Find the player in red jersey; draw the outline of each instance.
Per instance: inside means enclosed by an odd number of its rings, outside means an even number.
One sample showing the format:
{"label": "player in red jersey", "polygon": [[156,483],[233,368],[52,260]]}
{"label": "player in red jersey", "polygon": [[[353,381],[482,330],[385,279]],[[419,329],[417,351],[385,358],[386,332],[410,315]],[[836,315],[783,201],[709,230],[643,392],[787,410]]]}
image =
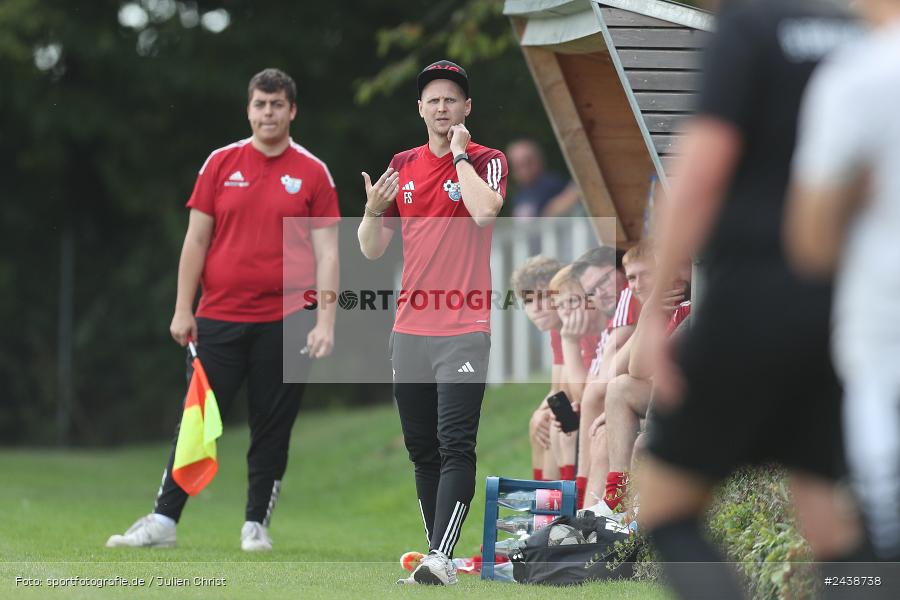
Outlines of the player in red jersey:
{"label": "player in red jersey", "polygon": [[[296,115],[296,84],[286,73],[270,68],[255,75],[249,83],[247,115],[253,136],[213,151],[202,166],[187,206],[191,209],[178,272],[176,307],[170,328],[171,335],[182,347],[192,338],[224,415],[241,387],[247,381],[251,443],[247,456],[249,486],[241,548],[248,551],[272,549],[268,526],[286,468],[291,429],[299,409],[310,358],[326,357],[333,347],[334,305],[321,305],[317,311],[303,310],[306,289],[338,290],[338,203],[334,183],[325,164],[290,138],[290,125]],[[112,535],[107,546],[174,546],[175,526],[189,496],[171,478],[175,449],[174,443],[152,513],[136,522],[124,535]],[[198,284],[203,287],[196,314],[193,307]],[[295,346],[289,363],[282,349]],[[284,289],[285,274],[291,274],[291,289]],[[293,369],[288,381],[284,369]],[[299,352],[305,343],[308,355]]]}
{"label": "player in red jersey", "polygon": [[562,342],[559,332],[562,323],[554,306],[552,297],[548,286],[554,275],[562,268],[562,264],[554,258],[543,256],[533,256],[513,272],[511,279],[511,285],[517,296],[523,303],[525,312],[530,322],[541,332],[549,332],[552,360],[550,388],[547,394],[534,411],[529,422],[529,438],[532,454],[532,480],[554,480],[561,477],[560,464],[555,460],[552,445],[557,436],[553,436],[551,426],[553,416],[546,399],[561,390],[563,365]]}
{"label": "player in red jersey", "polygon": [[[602,498],[590,508],[594,513],[619,520],[624,516],[628,477],[641,421],[646,418],[651,399],[653,371],[648,363],[647,336],[640,333],[647,327],[639,321],[633,332],[619,354],[625,358],[624,371],[618,372],[607,384],[604,419],[608,449],[608,469]],[[641,315],[651,311],[659,311],[669,316],[672,331],[690,313],[690,302],[683,302],[688,291],[691,272],[689,261],[683,264],[678,278],[665,293],[654,298],[651,294],[654,288],[656,263],[652,243],[645,240],[628,250],[623,259],[631,290],[642,304]],[[591,429],[593,433],[598,425],[596,420]]]}
{"label": "player in red jersey", "polygon": [[504,153],[472,142],[464,123],[472,108],[467,72],[450,61],[439,61],[426,67],[417,77],[419,116],[425,121],[428,143],[395,155],[388,168],[375,183],[363,172],[367,198],[365,214],[358,233],[362,253],[371,260],[381,257],[399,225],[403,242],[403,275],[391,344],[394,390],[406,446],[414,466],[418,500],[430,551],[411,577],[400,582],[446,585],[458,582],[452,556],[475,491],[475,447],[489,355],[491,292],[490,256],[493,222],[503,203],[508,175]]}

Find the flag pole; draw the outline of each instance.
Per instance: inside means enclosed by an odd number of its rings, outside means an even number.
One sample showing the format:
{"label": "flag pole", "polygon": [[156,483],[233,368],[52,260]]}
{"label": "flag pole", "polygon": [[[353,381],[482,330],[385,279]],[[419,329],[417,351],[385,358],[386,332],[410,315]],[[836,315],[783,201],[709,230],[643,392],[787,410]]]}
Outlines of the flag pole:
{"label": "flag pole", "polygon": [[193,341],[194,340],[189,340],[188,343],[188,347],[190,352],[192,356],[195,360],[198,356],[196,349],[196,347]]}

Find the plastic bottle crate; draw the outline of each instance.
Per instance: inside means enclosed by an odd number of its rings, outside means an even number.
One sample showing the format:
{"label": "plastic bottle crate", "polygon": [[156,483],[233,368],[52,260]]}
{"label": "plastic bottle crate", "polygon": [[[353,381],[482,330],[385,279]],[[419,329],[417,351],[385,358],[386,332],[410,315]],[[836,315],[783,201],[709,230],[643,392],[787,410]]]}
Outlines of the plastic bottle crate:
{"label": "plastic bottle crate", "polygon": [[519,491],[532,491],[540,489],[561,490],[562,498],[559,511],[547,510],[531,510],[528,514],[538,514],[560,516],[564,515],[575,516],[576,489],[574,481],[545,481],[521,480],[498,477],[488,477],[486,481],[486,497],[484,519],[482,556],[483,560],[481,575],[482,580],[494,580],[495,552],[495,545],[497,541],[497,530],[496,526],[499,515],[499,497],[501,493],[507,493]]}

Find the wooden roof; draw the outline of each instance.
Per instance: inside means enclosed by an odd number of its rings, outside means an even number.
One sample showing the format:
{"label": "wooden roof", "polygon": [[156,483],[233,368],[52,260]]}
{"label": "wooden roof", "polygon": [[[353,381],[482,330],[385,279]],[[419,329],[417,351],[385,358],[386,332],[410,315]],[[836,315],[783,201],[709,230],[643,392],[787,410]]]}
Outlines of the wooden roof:
{"label": "wooden roof", "polygon": [[509,16],[573,178],[580,187],[585,205],[591,217],[617,217],[615,240],[604,238],[601,228],[596,228],[602,242],[626,247],[640,239],[651,179],[654,175],[667,188],[672,156],[685,116],[691,113],[699,82],[699,51],[714,23],[710,13],[666,0],[506,0],[504,13]]}

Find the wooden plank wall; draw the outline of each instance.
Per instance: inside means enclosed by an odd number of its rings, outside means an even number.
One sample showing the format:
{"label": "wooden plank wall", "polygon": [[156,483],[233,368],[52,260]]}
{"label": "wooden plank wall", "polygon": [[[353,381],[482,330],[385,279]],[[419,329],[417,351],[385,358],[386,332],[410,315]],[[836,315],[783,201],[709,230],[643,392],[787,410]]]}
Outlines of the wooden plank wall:
{"label": "wooden plank wall", "polygon": [[[592,127],[581,119],[582,107],[577,106],[568,80],[562,68],[561,60],[568,55],[558,53],[551,49],[533,46],[521,46],[523,54],[534,80],[570,172],[582,193],[588,214],[594,217],[618,217],[617,208],[613,200],[613,191],[609,189],[598,161],[592,141]],[[601,222],[593,221],[592,225],[602,243],[622,245],[630,239],[620,220],[616,218],[614,239],[608,239],[608,232]],[[512,18],[512,24],[520,39],[525,26],[524,19]]]}
{"label": "wooden plank wall", "polygon": [[557,54],[556,59],[577,113],[576,119],[582,126],[594,159],[605,183],[615,209],[612,213],[603,211],[594,198],[586,196],[592,214],[600,216],[617,216],[620,232],[616,241],[621,248],[641,238],[647,193],[649,189],[649,175],[655,172],[652,160],[610,55],[604,51],[584,54]]}
{"label": "wooden plank wall", "polygon": [[666,170],[670,174],[671,159],[679,141],[685,117],[693,112],[699,86],[700,50],[705,44],[708,33],[611,7],[602,7],[601,11],[652,140]]}

